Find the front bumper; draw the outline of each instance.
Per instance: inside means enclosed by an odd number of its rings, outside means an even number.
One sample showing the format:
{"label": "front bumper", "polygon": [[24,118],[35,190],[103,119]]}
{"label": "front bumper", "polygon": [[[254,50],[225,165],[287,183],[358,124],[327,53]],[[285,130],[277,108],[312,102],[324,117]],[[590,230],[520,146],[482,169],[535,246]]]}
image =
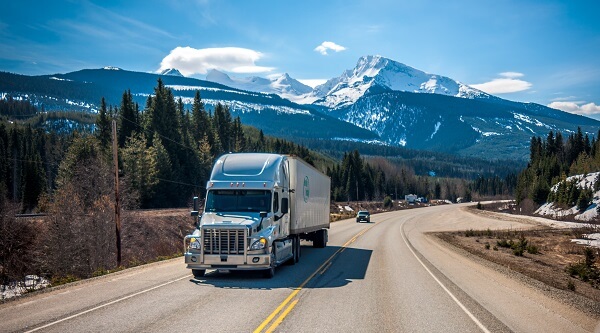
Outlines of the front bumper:
{"label": "front bumper", "polygon": [[217,269],[240,270],[259,270],[271,268],[271,259],[269,254],[265,254],[231,255],[204,255],[202,256],[200,252],[187,252],[184,254],[185,262],[188,269]]}

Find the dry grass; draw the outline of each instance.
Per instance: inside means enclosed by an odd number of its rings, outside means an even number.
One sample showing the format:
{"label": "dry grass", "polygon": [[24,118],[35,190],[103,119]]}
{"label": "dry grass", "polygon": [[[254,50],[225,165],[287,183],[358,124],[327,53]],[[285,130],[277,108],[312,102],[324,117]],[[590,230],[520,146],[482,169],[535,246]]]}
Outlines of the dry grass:
{"label": "dry grass", "polygon": [[[551,286],[559,289],[572,291],[596,302],[600,302],[600,290],[589,283],[570,276],[567,271],[568,266],[584,260],[584,246],[575,244],[571,242],[575,235],[580,233],[580,230],[543,228],[545,229],[492,231],[488,230],[467,230],[459,232],[435,233],[438,238],[480,257],[518,272]],[[538,253],[534,255],[525,250],[522,256],[514,255],[514,249],[500,246],[501,243],[510,241],[517,242],[524,237],[530,245],[537,247]]]}

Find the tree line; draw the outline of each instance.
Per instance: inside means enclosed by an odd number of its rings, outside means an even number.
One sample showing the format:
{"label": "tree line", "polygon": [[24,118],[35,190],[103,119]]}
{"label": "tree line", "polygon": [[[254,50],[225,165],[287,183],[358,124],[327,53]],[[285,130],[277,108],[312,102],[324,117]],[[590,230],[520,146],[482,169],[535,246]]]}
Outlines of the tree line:
{"label": "tree line", "polygon": [[341,162],[327,168],[326,174],[331,177],[331,195],[333,201],[362,201],[383,200],[387,197],[394,200],[402,200],[406,194],[415,194],[428,200],[432,199],[447,200],[455,202],[460,198],[466,201],[470,201],[474,198],[480,199],[491,198],[508,198],[512,196],[516,183],[516,174],[509,174],[503,178],[496,176],[479,176],[474,181],[458,178],[439,177],[431,175],[416,175],[414,169],[409,166],[395,163],[391,159],[380,157],[361,157],[358,149],[344,154]]}
{"label": "tree line", "polygon": [[496,175],[480,175],[473,182],[463,178],[417,175],[415,165],[399,159],[370,156],[363,159],[357,150],[343,154],[340,162],[288,141],[265,136],[262,131],[242,125],[239,117],[233,118],[227,105],[217,104],[213,110],[207,110],[197,90],[190,109],[186,109],[181,98],[176,99],[171,91],[159,79],[152,95],[148,97],[143,108],[135,102],[130,91],[123,92],[120,106],[107,105],[102,98],[92,135],[76,131],[69,134],[60,134],[56,131],[44,131],[34,126],[40,122],[29,122],[24,126],[0,124],[0,191],[14,202],[20,202],[23,212],[46,209],[54,192],[61,184],[57,182],[60,164],[65,164],[75,168],[80,167],[77,159],[86,157],[77,155],[68,159],[70,149],[80,144],[95,147],[106,168],[111,168],[111,120],[117,121],[117,142],[119,149],[119,162],[122,186],[127,198],[126,208],[184,207],[193,195],[203,197],[213,160],[223,152],[272,152],[297,155],[327,173],[332,179],[331,197],[334,201],[381,200],[387,196],[399,200],[406,194],[412,193],[431,199],[445,199],[454,201],[458,198],[511,196],[515,187],[516,175],[510,174],[501,178]]}
{"label": "tree line", "polygon": [[[212,111],[206,109],[197,90],[190,110],[185,109],[183,101],[175,98],[171,90],[165,87],[159,78],[153,95],[149,96],[143,110],[133,99],[131,92],[125,91],[119,106],[108,105],[102,98],[92,134],[85,127],[71,126],[72,131],[68,132],[43,125],[49,119],[69,121],[62,117],[68,113],[35,114],[35,108],[25,101],[11,100],[1,105],[10,105],[9,110],[2,113],[8,117],[26,114],[31,117],[26,120],[0,121],[0,197],[21,205],[21,212],[45,211],[53,195],[62,184],[57,181],[61,168],[67,170],[81,168],[81,160],[89,158],[92,151],[107,169],[112,168],[112,118],[117,121],[117,139],[119,155],[119,167],[124,190],[129,200],[126,208],[184,207],[193,195],[203,196],[206,183],[214,158],[225,152],[276,152],[296,155],[311,163],[324,164],[323,159],[306,148],[288,141],[265,136],[263,132],[243,125],[239,117],[233,118],[227,106],[218,103]],[[77,123],[89,123],[88,117],[82,115],[78,117],[70,117]],[[10,110],[30,110],[21,112],[14,112]],[[78,149],[88,153],[78,154]],[[89,148],[81,150],[81,145]]]}

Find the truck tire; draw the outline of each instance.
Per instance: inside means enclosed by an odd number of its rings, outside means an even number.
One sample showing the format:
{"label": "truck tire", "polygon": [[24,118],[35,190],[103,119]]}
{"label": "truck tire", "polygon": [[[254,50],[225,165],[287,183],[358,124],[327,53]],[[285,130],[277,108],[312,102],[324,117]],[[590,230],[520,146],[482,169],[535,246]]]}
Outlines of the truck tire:
{"label": "truck tire", "polygon": [[269,279],[274,277],[275,273],[275,262],[276,258],[275,251],[275,246],[273,245],[271,252],[270,259],[271,257],[270,267],[263,272],[263,275],[264,277]]}
{"label": "truck tire", "polygon": [[327,243],[327,230],[325,229],[320,229],[314,233],[313,246],[315,248],[325,248]]}
{"label": "truck tire", "polygon": [[192,272],[195,278],[199,278],[204,277],[205,273],[205,270],[203,269],[192,269]]}

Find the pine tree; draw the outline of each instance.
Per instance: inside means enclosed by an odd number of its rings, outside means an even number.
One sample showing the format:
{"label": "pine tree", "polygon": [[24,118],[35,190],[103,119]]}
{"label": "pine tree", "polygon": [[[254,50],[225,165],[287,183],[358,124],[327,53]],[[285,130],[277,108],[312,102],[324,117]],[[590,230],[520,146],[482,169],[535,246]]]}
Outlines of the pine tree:
{"label": "pine tree", "polygon": [[208,132],[210,129],[210,120],[208,114],[205,109],[204,104],[201,99],[200,92],[197,90],[195,94],[192,106],[192,131],[195,142],[198,143],[210,134]]}
{"label": "pine tree", "polygon": [[138,131],[138,127],[137,121],[138,117],[137,113],[136,106],[133,101],[132,95],[130,90],[123,92],[121,104],[118,114],[118,143],[119,147],[123,147],[127,139],[132,136],[134,132]]}
{"label": "pine tree", "polygon": [[174,190],[174,184],[171,182],[173,178],[172,162],[171,161],[168,152],[162,143],[162,141],[158,135],[155,135],[153,146],[156,151],[156,163],[158,184],[155,187],[155,194],[152,198],[151,205],[153,207],[171,207],[173,202],[179,196]]}
{"label": "pine tree", "polygon": [[111,141],[111,122],[108,113],[106,103],[104,97],[101,100],[101,104],[99,112],[96,121],[96,125],[95,134],[99,141],[102,147],[108,147]]}
{"label": "pine tree", "polygon": [[239,116],[234,120],[232,128],[233,135],[232,133],[233,143],[233,150],[236,152],[241,152],[245,150],[246,148],[246,140],[240,117]]}
{"label": "pine tree", "polygon": [[154,192],[154,187],[158,184],[157,149],[152,146],[147,148],[147,141],[144,135],[135,133],[128,138],[124,148],[120,152],[123,161],[122,166],[123,171],[129,182],[132,189],[136,191],[140,199],[140,203],[143,208],[148,208]]}
{"label": "pine tree", "polygon": [[232,124],[231,115],[228,107],[218,103],[215,107],[213,121],[214,127],[216,131],[217,136],[220,142],[223,151],[228,152],[232,150],[231,139],[231,130]]}

